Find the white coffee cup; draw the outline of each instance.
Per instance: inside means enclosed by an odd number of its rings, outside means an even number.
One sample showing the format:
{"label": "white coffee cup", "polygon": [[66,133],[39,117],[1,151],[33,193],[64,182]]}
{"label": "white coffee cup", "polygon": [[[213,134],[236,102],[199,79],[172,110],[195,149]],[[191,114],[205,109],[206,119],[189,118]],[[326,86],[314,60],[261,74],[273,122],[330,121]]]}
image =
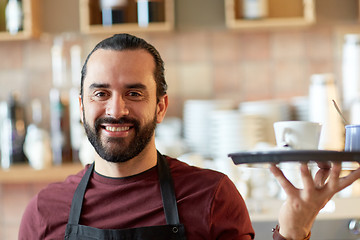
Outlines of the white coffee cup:
{"label": "white coffee cup", "polygon": [[322,126],[321,123],[312,122],[306,121],[282,121],[274,123],[274,128],[277,147],[286,149],[301,150],[316,150],[318,149],[321,131]]}

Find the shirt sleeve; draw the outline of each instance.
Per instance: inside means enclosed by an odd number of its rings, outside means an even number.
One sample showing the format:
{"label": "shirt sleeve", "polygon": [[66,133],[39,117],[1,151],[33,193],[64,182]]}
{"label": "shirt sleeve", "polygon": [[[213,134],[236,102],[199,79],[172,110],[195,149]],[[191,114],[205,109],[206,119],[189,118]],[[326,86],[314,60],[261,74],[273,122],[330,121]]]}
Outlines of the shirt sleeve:
{"label": "shirt sleeve", "polygon": [[224,176],[219,184],[211,205],[210,222],[210,231],[213,239],[225,240],[249,240],[254,239],[255,234],[250,220],[249,214],[244,201],[239,192],[231,180],[226,176]]}
{"label": "shirt sleeve", "polygon": [[40,226],[40,217],[37,210],[37,196],[35,196],[29,203],[26,208],[22,217],[22,218],[19,230],[18,237],[19,240],[32,239],[41,239],[41,237],[39,233]]}

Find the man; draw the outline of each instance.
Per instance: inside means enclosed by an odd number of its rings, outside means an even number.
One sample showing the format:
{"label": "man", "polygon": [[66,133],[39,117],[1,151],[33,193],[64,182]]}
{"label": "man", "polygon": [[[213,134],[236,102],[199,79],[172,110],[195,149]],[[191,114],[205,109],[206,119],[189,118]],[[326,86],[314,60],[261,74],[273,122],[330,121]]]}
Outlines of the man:
{"label": "man", "polygon": [[[97,152],[94,163],[76,175],[68,177],[64,182],[51,184],[35,196],[29,204],[24,214],[19,233],[19,239],[110,239],[208,239],[236,239],[245,240],[254,238],[254,233],[245,204],[233,183],[222,173],[189,166],[175,159],[163,156],[156,150],[154,134],[155,125],[163,120],[168,106],[167,86],[164,77],[164,68],[162,59],[156,49],[142,39],[126,34],[118,34],[99,43],[86,59],[82,72],[81,90],[79,99],[82,118],[87,136]],[[318,212],[334,194],[347,186],[360,177],[360,170],[355,171],[346,178],[339,179],[341,167],[337,164],[331,169],[321,169],[313,180],[306,165],[303,163],[301,170],[305,187],[302,191],[294,188],[277,167],[272,165],[271,170],[289,196],[280,212],[279,224],[274,233],[274,239],[308,239],[312,225]],[[330,178],[325,185],[325,181],[330,173]]]}

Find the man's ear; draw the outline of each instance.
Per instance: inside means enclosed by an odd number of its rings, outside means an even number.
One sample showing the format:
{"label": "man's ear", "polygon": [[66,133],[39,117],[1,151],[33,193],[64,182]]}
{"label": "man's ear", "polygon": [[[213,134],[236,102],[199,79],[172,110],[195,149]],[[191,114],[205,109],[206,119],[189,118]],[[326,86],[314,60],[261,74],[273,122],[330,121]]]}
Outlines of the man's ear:
{"label": "man's ear", "polygon": [[79,103],[80,117],[81,122],[84,123],[83,114],[83,107],[82,98],[80,94],[79,97]]}
{"label": "man's ear", "polygon": [[165,116],[168,106],[168,96],[166,93],[165,95],[160,97],[159,100],[159,102],[157,104],[157,123],[161,123],[163,120]]}

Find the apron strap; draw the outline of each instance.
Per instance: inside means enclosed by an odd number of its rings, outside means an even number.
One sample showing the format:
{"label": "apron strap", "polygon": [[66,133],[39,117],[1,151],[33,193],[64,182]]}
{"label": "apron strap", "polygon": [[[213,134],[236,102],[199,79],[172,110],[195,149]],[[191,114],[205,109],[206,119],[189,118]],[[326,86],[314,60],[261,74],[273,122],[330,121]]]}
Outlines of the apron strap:
{"label": "apron strap", "polygon": [[[160,187],[165,217],[167,224],[172,225],[180,224],[178,213],[176,197],[175,194],[170,169],[167,162],[166,158],[158,152],[157,153],[158,173],[159,177]],[[79,223],[83,201],[88,182],[93,171],[95,163],[92,163],[88,170],[86,171],[79,184],[74,194],[68,221],[68,224],[79,224]]]}
{"label": "apron strap", "polygon": [[76,189],[76,190],[73,197],[71,208],[68,221],[68,224],[79,224],[82,206],[85,193],[89,180],[94,168],[94,162],[93,162],[85,173]]}
{"label": "apron strap", "polygon": [[171,225],[172,224],[180,224],[178,213],[177,204],[176,198],[174,190],[173,181],[169,167],[166,158],[158,152],[157,151],[158,157],[157,156],[158,162],[158,170],[160,186],[161,193],[163,204],[164,211],[167,224]]}

